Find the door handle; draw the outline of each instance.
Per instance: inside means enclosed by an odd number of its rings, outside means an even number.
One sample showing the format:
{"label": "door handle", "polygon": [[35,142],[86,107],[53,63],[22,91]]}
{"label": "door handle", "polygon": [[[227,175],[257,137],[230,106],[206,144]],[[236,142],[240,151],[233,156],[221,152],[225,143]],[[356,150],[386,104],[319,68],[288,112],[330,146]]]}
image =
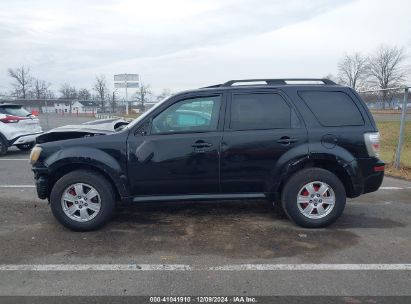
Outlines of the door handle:
{"label": "door handle", "polygon": [[277,143],[279,143],[283,145],[290,145],[290,144],[295,142],[298,140],[295,138],[291,138],[287,136],[285,136],[281,137],[278,141],[277,139]]}
{"label": "door handle", "polygon": [[197,142],[191,145],[193,146],[191,147],[196,148],[207,148],[212,146],[212,144],[207,142]]}

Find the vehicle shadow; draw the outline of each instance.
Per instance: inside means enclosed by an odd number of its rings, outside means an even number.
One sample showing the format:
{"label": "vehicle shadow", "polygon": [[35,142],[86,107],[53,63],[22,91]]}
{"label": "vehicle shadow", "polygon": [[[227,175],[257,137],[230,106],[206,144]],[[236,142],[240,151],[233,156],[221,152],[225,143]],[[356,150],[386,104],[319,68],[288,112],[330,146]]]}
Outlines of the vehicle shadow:
{"label": "vehicle shadow", "polygon": [[[78,233],[66,229],[52,217],[48,206],[26,204],[19,208],[19,212],[14,221],[0,226],[3,232],[0,236],[0,240],[3,245],[1,263],[16,263],[43,256],[68,257],[134,258],[145,256],[219,256],[224,258],[245,259],[264,259],[290,257],[304,257],[314,263],[320,262],[332,252],[337,252],[358,245],[361,231],[354,228],[374,229],[399,227],[403,225],[388,219],[373,218],[362,214],[354,215],[348,204],[346,212],[335,224],[323,229],[303,229],[290,222],[282,212],[274,212],[272,206],[264,201],[226,201],[218,202],[149,203],[120,207],[111,221],[105,226],[95,231]],[[14,248],[24,248],[17,257]]]}
{"label": "vehicle shadow", "polygon": [[[279,224],[289,226],[294,224],[290,224],[289,220],[281,208],[274,208],[271,204],[264,200],[258,201],[253,201],[224,201],[212,202],[208,201],[200,202],[171,202],[149,203],[137,203],[119,207],[116,215],[114,221],[140,224],[145,223],[160,224],[167,223],[174,217],[180,217],[184,222],[184,218],[201,219],[208,217],[212,221],[222,216],[227,221],[246,220],[251,218],[258,221],[275,221]],[[334,224],[324,229],[344,229],[367,228],[382,229],[389,228],[402,227],[407,226],[403,223],[385,218],[380,218],[368,216],[364,213],[350,212],[350,206],[348,203],[346,209],[340,218]],[[311,231],[315,231],[319,229],[304,229]]]}
{"label": "vehicle shadow", "polygon": [[263,258],[288,257],[302,254],[312,256],[313,259],[319,259],[329,251],[353,246],[357,243],[359,238],[355,233],[332,226],[326,229],[306,229],[298,227],[290,222],[282,211],[274,211],[272,206],[265,201],[225,201],[223,202],[205,202],[163,203],[137,204],[120,208],[110,224],[103,229],[105,234],[111,234],[113,238],[126,240],[131,235],[138,240],[138,245],[134,243],[125,245],[132,251],[142,252],[148,254],[160,251],[172,252],[176,254],[191,255],[205,254],[226,256],[232,258]]}
{"label": "vehicle shadow", "polygon": [[383,229],[400,227],[404,227],[407,225],[400,222],[385,218],[380,218],[368,216],[364,214],[357,214],[351,213],[349,214],[343,214],[341,217],[332,227],[338,229],[347,229],[364,228]]}

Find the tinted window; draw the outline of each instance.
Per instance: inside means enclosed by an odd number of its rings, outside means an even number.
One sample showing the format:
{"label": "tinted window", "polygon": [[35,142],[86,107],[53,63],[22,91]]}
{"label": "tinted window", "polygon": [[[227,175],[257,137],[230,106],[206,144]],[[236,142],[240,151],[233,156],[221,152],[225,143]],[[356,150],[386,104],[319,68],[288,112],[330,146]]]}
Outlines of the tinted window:
{"label": "tinted window", "polygon": [[363,125],[364,122],[360,112],[353,100],[346,94],[342,92],[310,91],[306,91],[302,92],[299,92],[299,94],[323,126],[342,126]]}
{"label": "tinted window", "polygon": [[168,133],[191,132],[196,132],[213,131],[217,129],[220,106],[221,102],[219,96],[215,96],[211,97],[202,97],[182,100],[170,106],[153,119],[151,134]]}
{"label": "tinted window", "polygon": [[10,105],[11,106],[6,106],[0,107],[0,113],[11,115],[24,117],[29,116],[30,116],[30,112],[29,112],[20,106],[16,106]]}
{"label": "tinted window", "polygon": [[233,94],[232,98],[231,109],[230,129],[239,130],[262,129],[287,128],[298,126],[298,118],[283,98],[278,94]]}

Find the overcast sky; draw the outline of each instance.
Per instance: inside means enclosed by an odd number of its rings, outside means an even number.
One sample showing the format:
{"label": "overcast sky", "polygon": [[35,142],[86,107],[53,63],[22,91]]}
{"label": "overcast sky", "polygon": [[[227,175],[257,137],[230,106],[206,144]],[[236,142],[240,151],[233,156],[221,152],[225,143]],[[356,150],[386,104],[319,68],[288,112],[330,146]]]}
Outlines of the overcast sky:
{"label": "overcast sky", "polygon": [[369,53],[382,43],[401,46],[411,49],[411,0],[374,1],[370,0],[345,1],[329,0],[288,1],[282,0],[94,0],[12,0],[0,0],[0,92],[10,91],[10,80],[7,75],[7,68],[25,65],[30,67],[33,76],[51,82],[55,90],[65,81],[79,88],[91,88],[96,74],[105,74],[110,83],[115,73],[139,73],[144,83],[149,83],[157,93],[164,87],[175,91],[213,84],[236,78],[289,77],[321,77],[330,73],[335,74],[338,59],[346,53],[357,51]]}

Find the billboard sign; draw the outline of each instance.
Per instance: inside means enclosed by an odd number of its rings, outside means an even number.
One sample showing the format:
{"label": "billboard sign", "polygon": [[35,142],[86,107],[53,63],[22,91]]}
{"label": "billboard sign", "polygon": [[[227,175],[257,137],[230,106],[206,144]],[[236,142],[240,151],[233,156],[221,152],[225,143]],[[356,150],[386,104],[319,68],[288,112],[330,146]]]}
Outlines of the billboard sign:
{"label": "billboard sign", "polygon": [[117,82],[139,82],[139,74],[118,74],[114,75],[114,81]]}
{"label": "billboard sign", "polygon": [[117,88],[137,88],[139,87],[139,83],[137,82],[131,82],[133,83],[127,82],[116,82],[115,84],[114,82],[114,87]]}
{"label": "billboard sign", "polygon": [[140,79],[139,74],[115,74],[114,77],[114,87],[117,88],[123,88],[125,89],[126,101],[127,101],[126,106],[126,113],[129,114],[129,105],[128,92],[128,88],[138,88],[139,86]]}

